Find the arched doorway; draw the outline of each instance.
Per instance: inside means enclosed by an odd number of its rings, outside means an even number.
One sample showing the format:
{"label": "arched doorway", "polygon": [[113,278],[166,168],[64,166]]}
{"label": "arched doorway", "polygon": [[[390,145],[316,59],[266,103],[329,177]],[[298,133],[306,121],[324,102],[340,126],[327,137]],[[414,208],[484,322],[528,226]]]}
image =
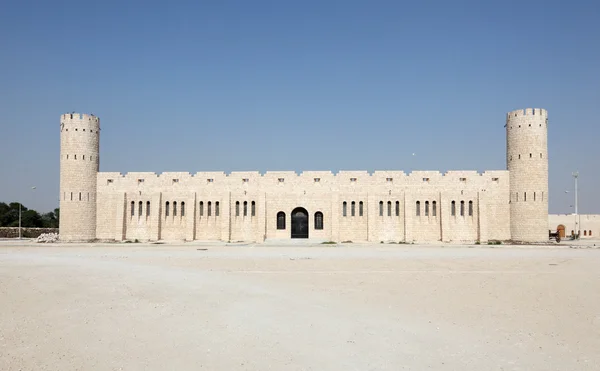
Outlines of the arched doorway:
{"label": "arched doorway", "polygon": [[565,236],[565,226],[561,224],[562,225],[558,225],[557,230],[558,233],[561,238],[564,238]]}
{"label": "arched doorway", "polygon": [[291,219],[292,223],[291,232],[291,238],[309,238],[309,224],[308,213],[305,208],[298,207],[292,211]]}

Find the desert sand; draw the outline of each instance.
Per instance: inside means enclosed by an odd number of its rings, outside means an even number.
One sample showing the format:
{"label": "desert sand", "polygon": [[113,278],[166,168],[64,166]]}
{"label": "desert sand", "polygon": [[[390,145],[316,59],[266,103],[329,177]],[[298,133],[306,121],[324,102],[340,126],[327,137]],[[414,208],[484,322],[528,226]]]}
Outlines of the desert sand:
{"label": "desert sand", "polygon": [[592,244],[570,248],[563,244],[559,247],[368,245],[269,244],[265,245],[208,243],[150,244],[36,244],[32,242],[0,241],[0,370],[486,370],[600,370],[600,250]]}

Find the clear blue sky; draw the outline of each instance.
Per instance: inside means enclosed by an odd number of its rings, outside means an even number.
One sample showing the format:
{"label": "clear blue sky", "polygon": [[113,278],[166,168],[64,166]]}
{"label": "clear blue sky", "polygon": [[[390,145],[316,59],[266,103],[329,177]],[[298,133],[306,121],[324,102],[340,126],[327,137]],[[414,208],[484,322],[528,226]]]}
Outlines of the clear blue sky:
{"label": "clear blue sky", "polygon": [[44,212],[58,206],[59,179],[59,115],[71,111],[98,114],[102,122],[100,171],[162,171],[315,170],[505,170],[505,113],[518,108],[537,107],[549,109],[550,212],[571,213],[573,183],[570,172],[580,170],[580,213],[600,213],[600,1],[221,1],[213,1],[12,1],[3,3],[0,15],[0,202],[18,201]]}

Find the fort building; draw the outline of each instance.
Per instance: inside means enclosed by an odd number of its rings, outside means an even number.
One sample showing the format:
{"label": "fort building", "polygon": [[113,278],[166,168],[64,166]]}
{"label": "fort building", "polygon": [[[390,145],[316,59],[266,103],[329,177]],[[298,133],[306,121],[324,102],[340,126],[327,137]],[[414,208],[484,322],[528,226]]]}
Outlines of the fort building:
{"label": "fort building", "polygon": [[71,113],[60,115],[60,239],[64,241],[123,240],[211,240],[261,242],[268,240],[306,238],[318,241],[336,241],[407,242],[516,240],[526,242],[548,241],[548,158],[547,141],[548,117],[546,109],[529,108],[509,112],[506,116],[507,170],[477,171],[414,171],[410,173],[399,171],[342,171],[334,173],[327,171],[305,171],[299,174],[290,171],[246,172],[200,172],[128,173],[100,172],[100,118],[94,115]]}

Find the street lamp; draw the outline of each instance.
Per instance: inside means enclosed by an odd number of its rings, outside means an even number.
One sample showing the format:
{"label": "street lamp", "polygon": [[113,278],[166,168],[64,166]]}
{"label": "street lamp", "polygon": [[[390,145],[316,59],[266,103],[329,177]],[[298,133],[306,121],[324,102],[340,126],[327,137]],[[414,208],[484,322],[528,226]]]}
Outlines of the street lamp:
{"label": "street lamp", "polygon": [[578,237],[579,236],[578,219],[578,171],[576,171],[572,173],[573,178],[574,176],[575,188],[575,229],[576,237]]}
{"label": "street lamp", "polygon": [[[22,233],[21,222],[22,212],[21,208],[22,204],[20,202],[19,205],[19,240],[22,239]],[[30,188],[33,190],[37,189],[36,188],[36,186],[34,186]]]}

